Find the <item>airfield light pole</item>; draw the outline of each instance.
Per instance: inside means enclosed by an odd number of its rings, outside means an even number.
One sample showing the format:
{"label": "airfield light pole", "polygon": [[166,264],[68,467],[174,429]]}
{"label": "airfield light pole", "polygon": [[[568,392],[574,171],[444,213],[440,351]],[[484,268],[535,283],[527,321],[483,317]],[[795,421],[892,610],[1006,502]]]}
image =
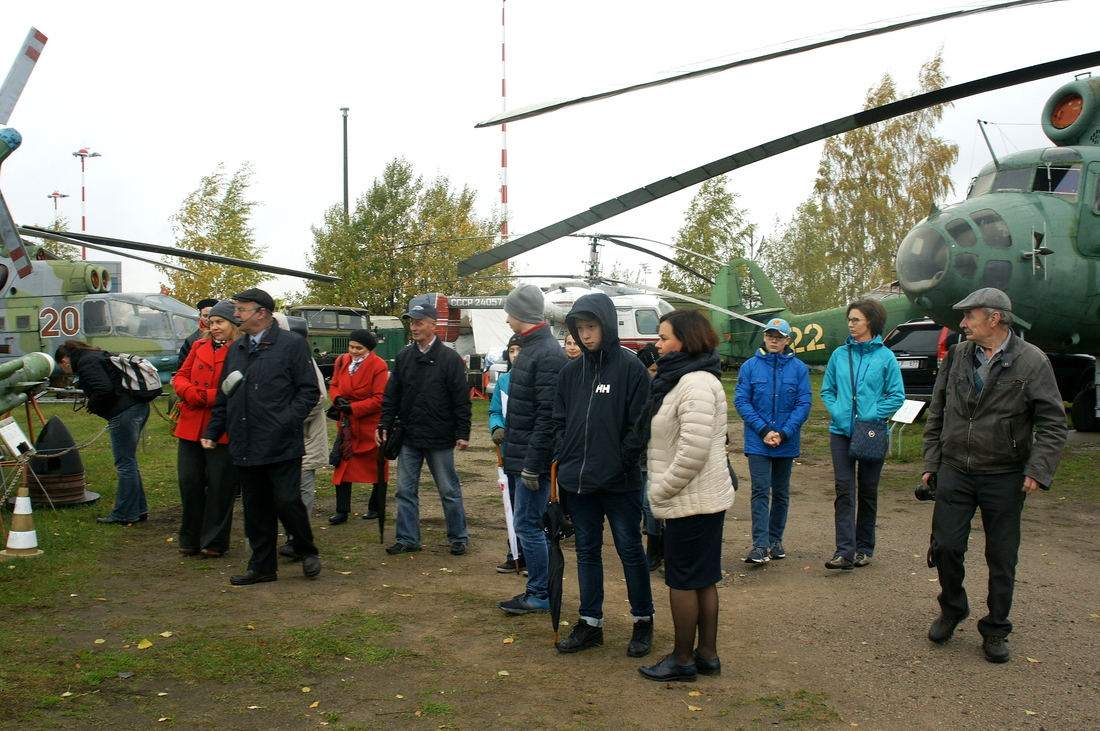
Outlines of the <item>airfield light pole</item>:
{"label": "airfield light pole", "polygon": [[[508,222],[508,195],[507,172],[507,125],[501,124],[501,142],[502,146],[501,159],[501,192],[502,222],[500,235],[502,243],[507,241],[509,237]],[[506,73],[506,47],[505,0],[502,0],[501,16],[502,22],[502,38],[501,49],[502,71],[502,112],[507,112]],[[506,275],[509,270],[509,264],[506,259],[502,264],[502,270]]]}
{"label": "airfield light pole", "polygon": [[[82,231],[86,231],[86,204],[85,181],[85,160],[89,157],[98,157],[102,155],[97,152],[92,152],[86,148],[82,148],[74,153],[73,151],[73,156],[79,157],[81,161],[81,219]],[[86,248],[82,246],[82,260],[86,260]]]}
{"label": "airfield light pole", "polygon": [[349,195],[348,172],[348,114],[349,108],[345,107],[341,109],[343,120],[343,200],[345,219],[345,224],[349,223]]}
{"label": "airfield light pole", "polygon": [[62,194],[58,191],[55,191],[47,196],[54,201],[55,211],[55,229],[57,228],[59,219],[59,210],[58,205],[59,199],[70,197],[68,194]]}

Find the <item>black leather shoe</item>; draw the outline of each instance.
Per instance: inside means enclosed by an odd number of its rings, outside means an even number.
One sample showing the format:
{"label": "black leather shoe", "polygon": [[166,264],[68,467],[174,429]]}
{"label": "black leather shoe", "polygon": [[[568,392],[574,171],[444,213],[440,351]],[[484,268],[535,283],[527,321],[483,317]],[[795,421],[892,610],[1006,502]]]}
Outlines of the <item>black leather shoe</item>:
{"label": "black leather shoe", "polygon": [[690,665],[680,665],[676,663],[674,654],[670,653],[660,662],[652,666],[644,666],[637,668],[643,677],[656,681],[696,682],[697,668],[694,662]]}
{"label": "black leather shoe", "polygon": [[144,522],[148,520],[148,512],[140,514],[139,518],[139,522]]}
{"label": "black leather shoe", "polygon": [[108,524],[131,525],[137,521],[128,521],[116,519],[111,516],[107,516],[105,517],[101,517],[96,519],[97,523],[104,524]]}
{"label": "black leather shoe", "polygon": [[267,582],[272,582],[277,580],[277,573],[266,574],[249,569],[243,574],[230,576],[230,584],[238,586],[249,585]]}
{"label": "black leather shoe", "polygon": [[331,525],[335,525],[340,524],[347,522],[348,516],[348,512],[337,512],[329,518],[328,521]]}
{"label": "black leather shoe", "polygon": [[928,639],[936,643],[943,643],[950,639],[953,635],[957,627],[963,620],[967,618],[968,613],[955,617],[949,617],[942,613],[932,624],[928,632]]}
{"label": "black leather shoe", "polygon": [[595,646],[603,646],[603,636],[602,627],[591,626],[582,619],[577,622],[570,636],[558,642],[555,647],[562,653],[574,653]]}
{"label": "black leather shoe", "polygon": [[278,550],[278,554],[279,556],[293,560],[298,560],[299,557],[293,548],[291,543],[288,542],[282,545]]}
{"label": "black leather shoe", "polygon": [[452,555],[459,556],[465,555],[467,552],[467,544],[460,542],[452,542],[450,545],[450,552]]}
{"label": "black leather shoe", "polygon": [[304,575],[309,578],[313,578],[320,574],[322,566],[318,556],[316,555],[302,556],[302,566]]}
{"label": "black leather shoe", "polygon": [[420,551],[422,547],[416,546],[408,546],[402,543],[398,542],[391,546],[386,548],[386,552],[391,555],[396,555]]}
{"label": "black leather shoe", "polygon": [[983,636],[983,650],[987,661],[994,663],[1003,663],[1009,661],[1010,657],[1010,653],[1007,644],[1007,639],[995,636]]}
{"label": "black leather shoe", "polygon": [[653,638],[654,628],[654,624],[653,619],[634,621],[632,638],[628,645],[627,651],[627,655],[631,657],[642,657],[646,655],[650,652]]}
{"label": "black leather shoe", "polygon": [[696,651],[694,654],[694,660],[698,674],[709,676],[717,676],[721,674],[721,663],[718,657],[710,659],[703,658]]}
{"label": "black leather shoe", "polygon": [[377,519],[378,515],[377,511],[373,510],[369,510],[360,517],[365,520],[370,520]]}

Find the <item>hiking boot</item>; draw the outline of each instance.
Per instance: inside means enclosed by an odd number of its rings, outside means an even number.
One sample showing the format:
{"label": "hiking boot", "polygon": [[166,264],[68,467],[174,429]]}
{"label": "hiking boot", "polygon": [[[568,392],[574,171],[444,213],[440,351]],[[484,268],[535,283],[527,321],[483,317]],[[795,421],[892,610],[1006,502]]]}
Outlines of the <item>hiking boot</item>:
{"label": "hiking boot", "polygon": [[957,627],[968,615],[968,613],[957,617],[950,617],[942,613],[932,624],[928,632],[928,639],[936,643],[941,643],[945,642],[952,637],[954,632]]}
{"label": "hiking boot", "polygon": [[516,615],[541,612],[544,613],[550,611],[549,600],[545,598],[540,598],[530,592],[526,592],[516,596],[512,599],[498,604],[499,608],[508,613]]}
{"label": "hiking boot", "polygon": [[[595,627],[588,624],[584,619],[579,619],[570,636],[558,642],[555,647],[562,653],[574,653],[595,646],[603,646],[603,636],[602,627]],[[652,622],[650,622],[650,632],[652,632]]]}
{"label": "hiking boot", "polygon": [[402,543],[398,542],[391,546],[386,548],[386,552],[391,555],[395,555],[416,552],[421,550],[421,547],[417,546],[408,546]]}
{"label": "hiking boot", "polygon": [[768,549],[761,547],[754,547],[743,560],[745,563],[760,564],[766,563],[771,560]]}
{"label": "hiking boot", "polygon": [[654,632],[654,623],[653,619],[647,619],[645,620],[639,620],[634,622],[632,638],[628,645],[627,652],[628,656],[633,657],[642,657],[650,653]]}
{"label": "hiking boot", "polygon": [[786,558],[786,553],[782,542],[776,541],[771,544],[769,552],[770,558],[776,560]]}
{"label": "hiking boot", "polygon": [[855,559],[853,563],[855,567],[865,567],[871,564],[871,556],[863,553],[857,552],[855,555]]}
{"label": "hiking boot", "polygon": [[1003,663],[1009,661],[1010,657],[1010,653],[1007,644],[1007,639],[995,636],[983,636],[983,650],[987,661],[995,663]]}
{"label": "hiking boot", "polygon": [[837,554],[830,560],[825,563],[825,567],[828,569],[853,570],[855,566],[854,562],[839,554]]}

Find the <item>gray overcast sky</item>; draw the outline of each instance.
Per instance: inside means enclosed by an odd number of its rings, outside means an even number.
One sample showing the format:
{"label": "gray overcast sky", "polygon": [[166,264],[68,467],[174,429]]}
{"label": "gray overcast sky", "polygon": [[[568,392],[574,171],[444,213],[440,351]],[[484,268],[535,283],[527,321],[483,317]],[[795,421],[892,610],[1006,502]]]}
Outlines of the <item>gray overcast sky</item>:
{"label": "gray overcast sky", "polygon": [[[472,126],[500,111],[501,0],[421,0],[417,2],[322,2],[281,6],[247,0],[179,3],[53,1],[49,3],[3,2],[0,63],[6,69],[32,24],[50,39],[9,124],[23,134],[23,146],[4,163],[0,184],[16,222],[47,224],[53,217],[52,190],[68,194],[60,206],[74,230],[80,226],[80,165],[71,153],[86,145],[103,156],[87,161],[88,231],[103,235],[170,245],[174,240],[169,219],[203,176],[223,161],[231,172],[247,159],[254,166],[255,232],[269,262],[302,268],[324,209],[342,200],[342,106],[350,107],[350,193],[354,202],[393,157],[404,156],[426,177],[442,174],[477,191],[483,215],[499,202],[500,131]],[[1090,23],[1094,1],[1067,1],[946,22],[589,104],[508,125],[511,231],[524,234],[650,182],[768,140],[860,109],[867,89],[889,71],[903,90],[912,88],[919,65],[943,45],[948,72],[955,83],[1097,49]],[[753,3],[692,0],[664,4],[601,0],[507,0],[509,108],[649,77],[665,69],[862,23],[952,6],[950,0],[905,0]],[[950,111],[940,133],[961,146],[956,198],[988,157],[975,124],[978,117],[1005,125],[992,135],[998,152],[1046,145],[1037,120],[1046,99],[1068,76],[964,100]],[[766,234],[810,193],[821,144],[733,172],[729,185]],[[695,188],[604,223],[599,231],[671,241]],[[584,242],[567,238],[514,261],[528,273],[580,271]],[[127,261],[123,278],[127,291],[154,291],[162,279],[151,266]],[[604,262],[636,267],[645,258],[623,250],[607,250]],[[301,288],[300,281],[283,277],[266,285],[276,294]]]}

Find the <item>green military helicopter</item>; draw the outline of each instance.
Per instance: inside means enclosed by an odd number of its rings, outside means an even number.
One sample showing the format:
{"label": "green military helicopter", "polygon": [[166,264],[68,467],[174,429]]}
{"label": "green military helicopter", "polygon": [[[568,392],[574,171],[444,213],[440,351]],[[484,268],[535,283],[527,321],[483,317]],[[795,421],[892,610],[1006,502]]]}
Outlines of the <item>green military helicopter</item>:
{"label": "green military helicopter", "polygon": [[[145,355],[158,367],[165,381],[177,367],[177,353],[184,339],[197,328],[198,312],[192,307],[160,293],[111,293],[111,276],[105,268],[89,262],[63,260],[42,247],[26,243],[20,235],[57,241],[145,261],[151,261],[116,249],[136,250],[331,282],[338,278],[215,255],[73,232],[62,233],[31,226],[17,227],[0,194],[0,364],[37,352],[51,353],[67,338],[83,339],[107,350]],[[0,125],[6,124],[48,38],[32,27],[0,91]],[[0,129],[0,163],[18,148],[23,138],[14,128]],[[159,260],[150,262],[169,267]]]}

